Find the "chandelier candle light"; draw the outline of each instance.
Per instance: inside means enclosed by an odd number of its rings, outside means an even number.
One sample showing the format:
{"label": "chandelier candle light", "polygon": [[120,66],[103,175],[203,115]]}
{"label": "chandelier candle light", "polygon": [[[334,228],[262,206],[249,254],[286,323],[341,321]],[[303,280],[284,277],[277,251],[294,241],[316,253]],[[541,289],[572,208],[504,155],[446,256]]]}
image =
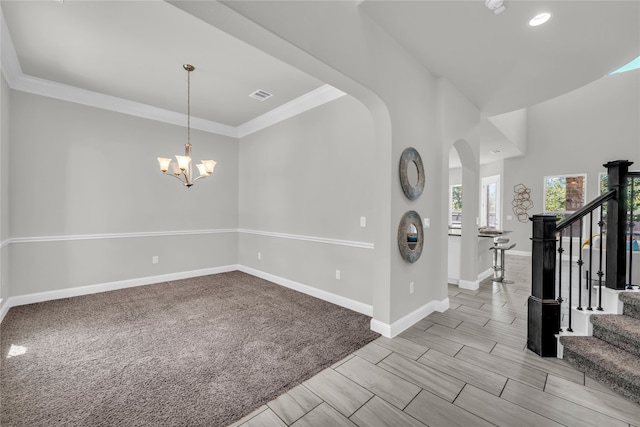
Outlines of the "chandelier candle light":
{"label": "chandelier candle light", "polygon": [[196,69],[192,64],[186,64],[182,66],[188,72],[188,106],[187,125],[188,131],[187,133],[188,139],[185,145],[185,152],[184,156],[176,155],[177,164],[172,162],[172,159],[159,157],[157,159],[160,165],[160,168],[163,174],[166,174],[170,166],[172,167],[172,173],[168,176],[172,176],[178,179],[187,187],[191,187],[198,179],[207,177],[213,173],[216,162],[212,160],[203,160],[202,163],[196,165],[200,174],[197,178],[192,179],[191,154],[191,150],[192,146],[190,142],[190,73]]}

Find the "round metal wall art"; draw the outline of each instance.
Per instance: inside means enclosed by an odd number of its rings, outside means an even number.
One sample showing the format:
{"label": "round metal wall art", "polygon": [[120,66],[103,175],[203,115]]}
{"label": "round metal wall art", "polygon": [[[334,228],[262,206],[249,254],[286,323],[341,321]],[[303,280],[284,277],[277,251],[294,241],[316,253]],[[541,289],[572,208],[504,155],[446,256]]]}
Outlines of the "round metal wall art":
{"label": "round metal wall art", "polygon": [[408,211],[403,216],[399,224],[397,237],[399,250],[403,258],[409,263],[413,263],[419,259],[422,252],[424,240],[424,235],[421,217],[416,211]]}
{"label": "round metal wall art", "polygon": [[[408,147],[403,152],[400,159],[399,171],[401,186],[406,196],[411,200],[416,200],[421,195],[424,188],[425,182],[424,167],[419,153],[412,147]],[[417,182],[413,183],[411,182],[408,171],[414,167],[417,169]]]}

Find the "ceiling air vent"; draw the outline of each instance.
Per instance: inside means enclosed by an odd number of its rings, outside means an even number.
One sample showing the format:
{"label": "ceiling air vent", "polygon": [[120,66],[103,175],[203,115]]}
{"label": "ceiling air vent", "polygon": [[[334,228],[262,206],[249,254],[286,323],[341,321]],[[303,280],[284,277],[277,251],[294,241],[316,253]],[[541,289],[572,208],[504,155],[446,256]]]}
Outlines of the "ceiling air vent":
{"label": "ceiling air vent", "polygon": [[249,96],[253,98],[258,100],[263,101],[271,97],[273,95],[272,94],[263,90],[256,90],[256,91],[250,94]]}

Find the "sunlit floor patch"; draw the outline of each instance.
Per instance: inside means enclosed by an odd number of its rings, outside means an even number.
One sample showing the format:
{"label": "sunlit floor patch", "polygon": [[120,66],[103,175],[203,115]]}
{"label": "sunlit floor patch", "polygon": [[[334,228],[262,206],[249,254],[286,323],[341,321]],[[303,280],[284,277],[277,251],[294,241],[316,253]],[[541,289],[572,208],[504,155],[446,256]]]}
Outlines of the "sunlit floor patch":
{"label": "sunlit floor patch", "polygon": [[23,346],[14,345],[12,344],[10,348],[8,353],[7,358],[9,358],[25,354],[27,350],[27,348]]}

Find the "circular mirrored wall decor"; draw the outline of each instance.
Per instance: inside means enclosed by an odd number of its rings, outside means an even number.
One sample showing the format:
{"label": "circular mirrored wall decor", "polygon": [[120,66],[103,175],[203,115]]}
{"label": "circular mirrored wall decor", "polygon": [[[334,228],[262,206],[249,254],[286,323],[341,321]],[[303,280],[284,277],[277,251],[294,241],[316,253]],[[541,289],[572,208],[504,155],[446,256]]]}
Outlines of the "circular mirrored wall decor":
{"label": "circular mirrored wall decor", "polygon": [[416,200],[421,194],[424,188],[425,182],[424,167],[420,155],[413,147],[410,147],[405,149],[401,155],[399,169],[401,186],[406,196],[411,200]]}
{"label": "circular mirrored wall decor", "polygon": [[409,263],[413,263],[419,259],[422,252],[424,240],[424,236],[421,218],[417,212],[413,211],[408,211],[403,215],[398,228],[398,247],[403,258]]}

